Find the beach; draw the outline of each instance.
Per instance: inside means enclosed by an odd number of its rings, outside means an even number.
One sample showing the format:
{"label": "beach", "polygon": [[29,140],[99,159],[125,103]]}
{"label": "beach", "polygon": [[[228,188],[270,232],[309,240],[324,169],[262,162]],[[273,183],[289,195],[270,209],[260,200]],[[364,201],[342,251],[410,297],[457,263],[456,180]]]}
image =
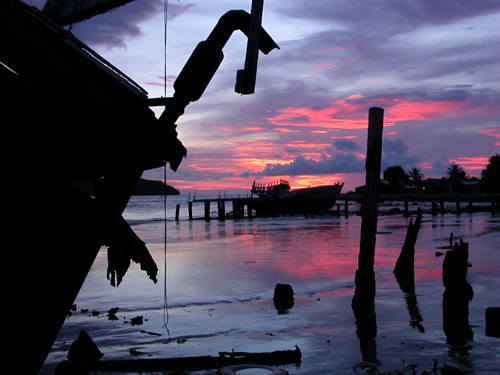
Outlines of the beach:
{"label": "beach", "polygon": [[[166,225],[163,197],[133,197],[123,215],[140,238],[145,242],[159,269],[157,284],[153,283],[137,264],[132,264],[119,287],[112,287],[106,276],[107,264],[106,248],[102,248],[75,302],[76,307],[66,321],[40,373],[52,374],[56,365],[66,359],[68,349],[82,329],[88,333],[104,355],[100,361],[169,358],[196,356],[217,356],[219,352],[268,352],[301,348],[302,363],[279,365],[291,374],[345,374],[384,373],[403,369],[414,364],[417,374],[447,365],[470,374],[500,374],[500,338],[486,335],[485,308],[500,305],[500,217],[489,213],[424,215],[415,248],[415,295],[404,294],[394,276],[393,269],[404,242],[408,223],[415,216],[379,215],[375,263],[376,284],[375,315],[370,321],[368,330],[359,329],[351,305],[358,259],[361,218],[356,215],[294,216],[268,218],[213,220],[187,220],[187,196],[167,196]],[[443,253],[449,245],[451,232],[455,241],[469,242],[469,266],[467,278],[475,293],[469,304],[468,326],[456,328],[463,333],[458,339],[443,330],[442,302],[444,289],[442,278]],[[293,306],[285,312],[276,310],[273,300],[274,287],[279,283],[291,285],[295,293]],[[176,204],[181,204],[182,214],[179,221],[174,220]],[[202,217],[203,206],[195,206],[194,217]],[[216,374],[214,369],[186,373],[201,374]],[[134,323],[136,317],[143,317],[141,325]],[[116,314],[107,314],[112,308],[118,308]],[[154,373],[169,373],[167,368]]]}

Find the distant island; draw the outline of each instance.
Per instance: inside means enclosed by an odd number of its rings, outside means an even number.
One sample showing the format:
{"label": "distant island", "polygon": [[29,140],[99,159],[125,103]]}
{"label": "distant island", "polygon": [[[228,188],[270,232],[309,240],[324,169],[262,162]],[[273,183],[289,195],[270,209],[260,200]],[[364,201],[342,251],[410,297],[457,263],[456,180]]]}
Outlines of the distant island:
{"label": "distant island", "polygon": [[[164,184],[162,181],[154,180],[149,180],[141,178],[133,189],[132,194],[137,196],[146,195],[179,195],[180,191],[169,185]],[[93,184],[91,180],[85,180],[72,183],[73,186],[90,196],[95,196],[94,191]]]}

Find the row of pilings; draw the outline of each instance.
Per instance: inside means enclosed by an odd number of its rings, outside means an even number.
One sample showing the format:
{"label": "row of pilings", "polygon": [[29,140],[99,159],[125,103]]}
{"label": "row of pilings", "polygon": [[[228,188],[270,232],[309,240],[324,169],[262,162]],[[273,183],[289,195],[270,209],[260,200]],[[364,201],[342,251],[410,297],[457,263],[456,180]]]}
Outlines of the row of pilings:
{"label": "row of pilings", "polygon": [[[403,202],[404,207],[402,211],[398,208],[392,208],[385,212],[379,211],[378,214],[397,214],[401,213],[405,216],[410,216],[410,202],[431,202],[431,208],[430,213],[434,216],[451,212],[459,215],[465,212],[469,213],[480,212],[490,212],[494,215],[500,215],[500,194],[477,194],[459,195],[443,194],[443,196],[435,195],[380,195],[379,200],[379,207],[382,202]],[[252,208],[252,198],[216,198],[212,199],[204,199],[188,201],[188,214],[189,220],[193,220],[193,203],[204,203],[204,213],[202,218],[206,220],[211,220],[211,207],[214,202],[217,206],[217,220],[225,220],[228,216],[226,213],[226,202],[232,202],[233,211],[230,214],[232,218],[239,219],[246,217],[249,218],[256,216]],[[360,214],[363,210],[358,208],[353,212],[350,202],[361,203],[363,198],[358,194],[341,194],[334,209],[328,212],[328,214],[341,215],[347,216],[354,214]],[[175,220],[179,220],[180,214],[180,204],[176,205]],[[452,203],[454,209],[450,209],[449,205],[445,205],[446,201]],[[271,206],[268,214],[263,216],[273,215]],[[481,206],[476,203],[483,203]]]}
{"label": "row of pilings", "polygon": [[[210,214],[211,212],[211,203],[217,203],[217,220],[225,220],[227,216],[226,213],[226,202],[231,201],[233,210],[231,214],[232,217],[237,219],[245,217],[245,205],[247,209],[247,218],[253,218],[253,211],[251,203],[251,199],[237,198],[217,198],[213,199],[204,199],[189,201],[188,204],[188,214],[189,220],[193,220],[193,203],[204,203],[204,212],[203,219],[208,221],[212,219]],[[180,206],[178,203],[176,206],[175,221],[179,220],[180,210]]]}

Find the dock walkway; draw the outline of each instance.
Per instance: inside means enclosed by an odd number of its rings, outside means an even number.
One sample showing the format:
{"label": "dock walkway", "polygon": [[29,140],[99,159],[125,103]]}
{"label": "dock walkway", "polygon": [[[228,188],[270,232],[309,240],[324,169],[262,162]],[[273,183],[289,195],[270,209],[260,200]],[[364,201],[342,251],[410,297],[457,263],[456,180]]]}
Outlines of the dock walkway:
{"label": "dock walkway", "polygon": [[[445,213],[445,203],[454,203],[456,208],[456,213],[459,214],[465,209],[469,212],[475,212],[474,203],[491,203],[489,210],[494,214],[500,213],[500,193],[471,193],[455,194],[451,193],[441,194],[424,194],[381,194],[379,198],[379,203],[388,202],[404,202],[404,214],[408,216],[410,203],[428,202],[432,204],[432,214]],[[233,218],[241,218],[245,217],[245,205],[247,208],[247,217],[251,219],[254,215],[252,208],[252,204],[257,198],[225,197],[202,199],[196,198],[188,201],[188,207],[189,219],[193,220],[192,207],[194,203],[204,203],[204,217],[201,219],[210,220],[210,207],[212,203],[217,203],[218,220],[223,220],[227,218],[226,211],[226,202],[231,201],[233,209],[231,216]],[[363,204],[364,194],[340,194],[337,200],[337,210],[331,211],[340,214],[342,210],[345,215],[349,214],[348,209],[349,203],[354,202],[359,204]],[[179,204],[176,209],[176,221],[179,217]],[[467,204],[466,208],[462,208],[462,204]],[[343,210],[341,209],[342,201],[344,206]],[[480,209],[485,209],[484,204]]]}

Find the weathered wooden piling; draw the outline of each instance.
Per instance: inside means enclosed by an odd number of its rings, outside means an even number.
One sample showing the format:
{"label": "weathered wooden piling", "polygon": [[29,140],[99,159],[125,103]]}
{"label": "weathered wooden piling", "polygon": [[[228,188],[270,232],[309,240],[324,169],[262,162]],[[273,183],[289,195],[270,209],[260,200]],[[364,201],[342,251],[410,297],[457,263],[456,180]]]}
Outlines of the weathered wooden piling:
{"label": "weathered wooden piling", "polygon": [[492,201],[491,204],[491,209],[492,215],[496,215],[496,214],[500,213],[500,201]]}
{"label": "weathered wooden piling", "polygon": [[438,214],[438,209],[437,204],[434,200],[432,203],[432,215],[435,216]]}
{"label": "weathered wooden piling", "polygon": [[443,296],[443,328],[447,338],[447,342],[452,345],[463,345],[473,337],[473,333],[469,325],[469,301],[472,300],[474,294],[472,286],[467,281],[467,277],[469,249],[468,244],[461,240],[460,243],[455,243],[453,249],[446,252],[445,258],[443,262],[442,271],[443,282],[445,289]]}
{"label": "weathered wooden piling", "polygon": [[422,219],[422,209],[418,207],[417,213],[417,217],[414,224],[412,219],[408,226],[406,237],[402,249],[395,266],[394,272],[396,276],[401,275],[406,275],[413,274],[414,270],[414,262],[415,246],[419,231]]}
{"label": "weathered wooden piling", "polygon": [[500,307],[489,307],[485,309],[486,331],[487,336],[500,338]]}
{"label": "weathered wooden piling", "polygon": [[189,220],[193,220],[192,202],[188,202],[188,214]]}
{"label": "weathered wooden piling", "polygon": [[225,202],[223,199],[219,199],[217,203],[218,203],[218,220],[225,220]]}
{"label": "weathered wooden piling", "polygon": [[251,204],[249,202],[247,205],[247,214],[249,219],[253,218],[253,208]]}
{"label": "weathered wooden piling", "polygon": [[204,219],[208,221],[209,219],[210,221],[210,201],[205,201],[204,204]]}
{"label": "weathered wooden piling", "polygon": [[375,284],[374,265],[379,197],[379,193],[381,166],[382,142],[383,118],[384,112],[382,108],[372,107],[369,111],[369,119],[367,149],[366,168],[366,183],[365,194],[363,203],[360,247],[360,251],[358,261],[358,268],[355,279],[356,287],[352,305],[360,305],[373,304],[375,295]]}
{"label": "weathered wooden piling", "polygon": [[176,205],[175,220],[177,221],[179,220],[180,204],[178,204]]}
{"label": "weathered wooden piling", "polygon": [[240,199],[236,199],[232,201],[233,209],[233,217],[236,218],[240,218],[244,217],[244,204],[242,200]]}

